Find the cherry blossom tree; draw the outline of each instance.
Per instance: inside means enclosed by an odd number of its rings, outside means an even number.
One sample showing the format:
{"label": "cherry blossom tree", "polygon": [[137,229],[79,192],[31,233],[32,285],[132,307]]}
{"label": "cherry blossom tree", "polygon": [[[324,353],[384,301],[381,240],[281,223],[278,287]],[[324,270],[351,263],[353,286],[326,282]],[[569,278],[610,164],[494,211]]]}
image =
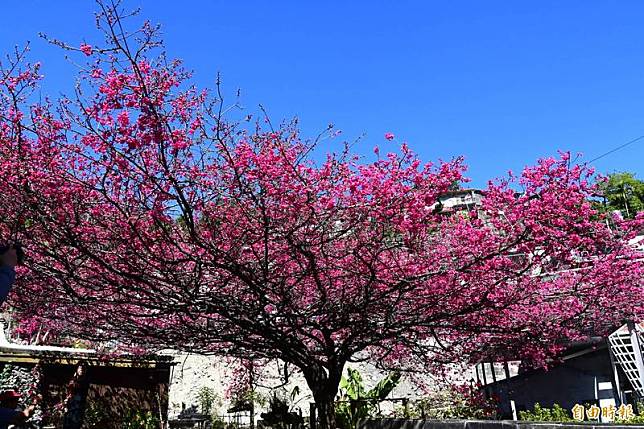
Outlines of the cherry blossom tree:
{"label": "cherry blossom tree", "polygon": [[150,350],[166,347],[248,359],[279,359],[301,371],[316,400],[323,429],[335,427],[333,402],[346,363],[366,360],[391,369],[420,370],[506,353],[542,363],[570,340],[605,331],[626,319],[642,316],[642,258],[626,242],[642,228],[642,220],[607,219],[592,209],[592,171],[563,153],[526,168],[521,174],[488,183],[481,206],[464,212],[446,213],[435,202],[456,183],[465,181],[463,160],[424,164],[405,144],[394,147],[395,135],[387,133],[385,156],[377,148],[372,159],[355,156],[348,145],[320,157],[322,137],[312,140],[301,138],[295,121],[273,129],[269,121],[225,121],[227,107],[217,84],[214,93],[191,86],[189,72],[159,52],[158,28],[147,23],[132,33],[118,4],[100,4],[97,22],[105,37],[104,43],[72,45],[50,40],[84,61],[74,95],[54,101],[33,97],[40,78],[38,65],[27,64],[21,51],[8,58],[0,71],[0,194],[0,234],[22,239],[29,253],[11,302],[27,322],[81,338]]}

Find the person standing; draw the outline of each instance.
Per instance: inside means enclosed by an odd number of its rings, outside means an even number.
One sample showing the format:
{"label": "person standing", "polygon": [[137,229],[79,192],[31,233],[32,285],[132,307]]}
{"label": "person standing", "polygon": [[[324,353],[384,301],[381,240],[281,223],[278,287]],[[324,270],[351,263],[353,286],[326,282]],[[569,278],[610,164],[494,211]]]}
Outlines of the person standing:
{"label": "person standing", "polygon": [[24,422],[32,416],[36,406],[35,404],[28,407],[24,410],[17,410],[20,397],[19,393],[13,390],[1,392],[0,395],[0,429],[7,429],[9,425],[20,424]]}
{"label": "person standing", "polygon": [[0,254],[0,305],[6,300],[9,293],[16,278],[15,267],[18,263],[18,257],[16,249],[12,244],[4,253]]}

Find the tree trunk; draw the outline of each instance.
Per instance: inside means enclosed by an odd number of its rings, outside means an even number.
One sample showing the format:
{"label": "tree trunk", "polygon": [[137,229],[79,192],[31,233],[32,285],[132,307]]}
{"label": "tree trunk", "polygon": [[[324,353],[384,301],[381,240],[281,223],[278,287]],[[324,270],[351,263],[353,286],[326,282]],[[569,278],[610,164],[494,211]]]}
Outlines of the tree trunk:
{"label": "tree trunk", "polygon": [[318,422],[317,429],[337,429],[335,414],[334,402],[338,389],[344,365],[337,365],[328,370],[318,366],[306,368],[303,372],[308,385],[312,392],[317,410]]}
{"label": "tree trunk", "polygon": [[320,429],[335,429],[337,428],[335,416],[334,399],[333,397],[329,398],[315,398],[316,403],[317,413],[319,421],[317,428]]}

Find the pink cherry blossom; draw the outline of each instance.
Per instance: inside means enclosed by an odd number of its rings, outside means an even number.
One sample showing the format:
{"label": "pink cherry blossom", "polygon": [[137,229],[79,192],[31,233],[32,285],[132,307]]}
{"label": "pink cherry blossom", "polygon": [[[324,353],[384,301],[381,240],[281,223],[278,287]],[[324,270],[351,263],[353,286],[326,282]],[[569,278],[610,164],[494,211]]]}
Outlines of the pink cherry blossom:
{"label": "pink cherry blossom", "polygon": [[[584,165],[571,164],[568,152],[540,160],[519,174],[491,181],[480,193],[480,204],[451,212],[437,203],[458,183],[466,183],[464,160],[458,157],[446,162],[423,162],[408,145],[371,161],[340,147],[321,157],[313,141],[301,136],[295,122],[276,127],[238,123],[219,115],[219,97],[194,87],[181,63],[154,56],[158,40],[154,25],[141,28],[144,46],[110,46],[110,57],[98,57],[91,72],[81,74],[82,97],[31,103],[40,78],[36,68],[19,61],[9,65],[10,74],[0,84],[0,236],[21,238],[30,254],[10,299],[29,336],[39,324],[53,336],[72,336],[101,343],[117,341],[122,348],[153,350],[170,347],[256,361],[280,360],[301,371],[321,408],[322,429],[334,427],[332,404],[343,369],[350,359],[358,357],[388,367],[439,373],[453,363],[510,358],[545,364],[568,341],[606,332],[624,319],[644,317],[642,253],[627,244],[644,227],[644,218],[613,219],[593,210],[593,172]],[[104,27],[121,34],[110,15],[98,15]]]}
{"label": "pink cherry blossom", "polygon": [[80,45],[79,49],[87,56],[88,56],[92,55],[93,51],[93,50],[92,46],[84,43]]}

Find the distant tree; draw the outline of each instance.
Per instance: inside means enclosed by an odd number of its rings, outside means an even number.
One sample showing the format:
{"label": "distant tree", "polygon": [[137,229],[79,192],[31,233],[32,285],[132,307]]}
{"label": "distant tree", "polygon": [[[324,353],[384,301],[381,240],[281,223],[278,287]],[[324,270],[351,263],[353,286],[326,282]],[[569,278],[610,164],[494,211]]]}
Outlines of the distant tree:
{"label": "distant tree", "polygon": [[606,181],[600,184],[600,189],[605,199],[605,203],[604,210],[609,211],[619,210],[625,218],[634,218],[637,213],[644,211],[644,181],[637,178],[634,173],[628,172],[617,172],[608,175]]}

